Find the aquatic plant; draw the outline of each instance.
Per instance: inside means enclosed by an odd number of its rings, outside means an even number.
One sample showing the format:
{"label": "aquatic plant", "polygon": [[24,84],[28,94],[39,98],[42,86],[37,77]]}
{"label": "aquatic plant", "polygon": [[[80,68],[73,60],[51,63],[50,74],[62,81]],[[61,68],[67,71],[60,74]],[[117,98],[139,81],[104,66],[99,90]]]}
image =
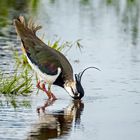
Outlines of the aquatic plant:
{"label": "aquatic plant", "polygon": [[31,68],[29,64],[28,63],[27,57],[22,53],[23,54],[19,54],[18,51],[14,50],[13,52],[13,56],[16,63],[16,67],[19,68],[19,67],[24,69],[27,70],[25,69],[31,70]]}
{"label": "aquatic plant", "polygon": [[82,47],[83,47],[80,42],[82,40],[80,39],[79,39],[75,41],[67,41],[61,42],[61,39],[56,39],[55,41],[51,43],[50,39],[48,42],[48,46],[50,46],[52,48],[58,50],[56,51],[60,51],[60,52],[65,50],[66,53],[68,51],[74,46],[80,49],[80,51]]}
{"label": "aquatic plant", "polygon": [[[18,67],[15,71],[9,74],[5,74],[1,72],[0,73],[0,97],[2,97],[0,101],[0,107],[2,106],[9,105],[13,107],[13,108],[22,107],[26,107],[26,108],[31,106],[30,101],[26,100],[28,99],[23,99],[23,97],[25,98],[31,95],[32,87],[32,77],[29,72],[29,70],[24,68],[22,72],[19,72],[19,68]],[[17,99],[18,97],[22,98],[22,100]]]}
{"label": "aquatic plant", "polygon": [[32,85],[32,76],[29,76],[28,71],[27,69],[22,72],[18,73],[18,71],[17,70],[13,71],[15,72],[8,75],[3,73],[0,73],[0,94],[2,94],[6,96],[21,95],[27,96],[28,95],[31,93]]}

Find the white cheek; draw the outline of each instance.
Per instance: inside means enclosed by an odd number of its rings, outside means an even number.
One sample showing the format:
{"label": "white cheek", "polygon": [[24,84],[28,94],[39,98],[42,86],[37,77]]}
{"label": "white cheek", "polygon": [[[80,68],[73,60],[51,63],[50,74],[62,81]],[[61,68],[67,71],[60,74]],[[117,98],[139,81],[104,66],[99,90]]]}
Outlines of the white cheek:
{"label": "white cheek", "polygon": [[66,91],[68,92],[70,96],[74,97],[74,96],[73,92],[72,92],[70,87],[65,87]]}

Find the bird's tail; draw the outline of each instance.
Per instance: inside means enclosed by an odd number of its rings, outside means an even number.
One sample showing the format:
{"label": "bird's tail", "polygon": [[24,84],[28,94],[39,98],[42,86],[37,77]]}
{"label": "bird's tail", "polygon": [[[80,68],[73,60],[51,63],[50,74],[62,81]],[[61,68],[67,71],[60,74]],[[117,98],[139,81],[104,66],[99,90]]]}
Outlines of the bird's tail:
{"label": "bird's tail", "polygon": [[32,22],[31,18],[27,24],[23,16],[19,16],[19,18],[15,19],[14,18],[14,23],[16,30],[17,34],[19,35],[22,40],[29,38],[34,38],[36,35],[36,31],[42,28],[41,27],[41,26],[36,25]]}

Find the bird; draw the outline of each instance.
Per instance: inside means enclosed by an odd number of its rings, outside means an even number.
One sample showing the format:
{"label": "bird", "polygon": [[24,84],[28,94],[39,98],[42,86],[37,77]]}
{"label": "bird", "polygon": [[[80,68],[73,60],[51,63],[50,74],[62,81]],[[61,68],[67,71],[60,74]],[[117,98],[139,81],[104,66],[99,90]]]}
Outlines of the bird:
{"label": "bird", "polygon": [[[30,20],[26,23],[24,16],[20,16],[18,17],[13,20],[15,28],[16,31],[21,40],[22,48],[24,50],[24,54],[26,55],[28,62],[32,68],[35,72],[38,78],[37,84],[36,86],[43,91],[44,91],[50,100],[55,100],[57,99],[55,95],[53,94],[51,90],[51,86],[54,85],[64,88],[73,99],[81,99],[84,95],[84,90],[81,84],[81,78],[83,74],[87,69],[92,68],[99,70],[101,70],[95,67],[88,67],[78,74],[73,74],[73,70],[72,66],[66,57],[60,52],[52,48],[44,43],[36,34],[37,31],[42,28],[41,26],[37,25]],[[48,88],[46,88],[46,84],[48,84]]]}

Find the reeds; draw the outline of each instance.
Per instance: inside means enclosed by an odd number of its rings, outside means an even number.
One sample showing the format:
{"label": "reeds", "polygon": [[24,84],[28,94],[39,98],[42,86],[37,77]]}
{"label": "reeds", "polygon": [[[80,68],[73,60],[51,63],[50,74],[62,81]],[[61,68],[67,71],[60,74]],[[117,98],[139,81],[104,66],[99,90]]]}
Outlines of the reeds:
{"label": "reeds", "polygon": [[28,93],[31,93],[32,85],[32,78],[33,77],[29,76],[28,71],[27,69],[21,72],[16,71],[18,70],[13,71],[15,72],[7,75],[7,74],[0,73],[0,93],[7,96],[16,95],[22,95],[26,96],[30,94]]}
{"label": "reeds", "polygon": [[[32,89],[32,76],[30,74],[28,69],[23,69],[23,71],[20,70],[20,73],[18,70],[20,69],[18,68],[13,72],[12,72],[9,74],[5,74],[1,72],[0,73],[0,97],[2,97],[0,101],[0,106],[2,106],[6,103],[8,105],[10,104],[14,108],[21,107],[19,106],[25,107],[29,107],[31,106],[29,101],[25,99],[25,100],[20,100],[22,101],[17,100],[17,97],[21,97],[21,99],[23,99],[23,97],[27,97],[27,96],[31,95]],[[5,99],[4,101],[2,100]]]}
{"label": "reeds", "polygon": [[62,40],[59,39],[55,40],[55,41],[51,43],[50,39],[48,42],[48,46],[49,46],[54,49],[58,51],[60,51],[60,52],[65,50],[65,52],[67,52],[74,46],[78,48],[80,51],[82,47],[82,46],[80,42],[82,40],[80,39],[79,39],[75,41],[66,41],[62,42],[60,41]]}

